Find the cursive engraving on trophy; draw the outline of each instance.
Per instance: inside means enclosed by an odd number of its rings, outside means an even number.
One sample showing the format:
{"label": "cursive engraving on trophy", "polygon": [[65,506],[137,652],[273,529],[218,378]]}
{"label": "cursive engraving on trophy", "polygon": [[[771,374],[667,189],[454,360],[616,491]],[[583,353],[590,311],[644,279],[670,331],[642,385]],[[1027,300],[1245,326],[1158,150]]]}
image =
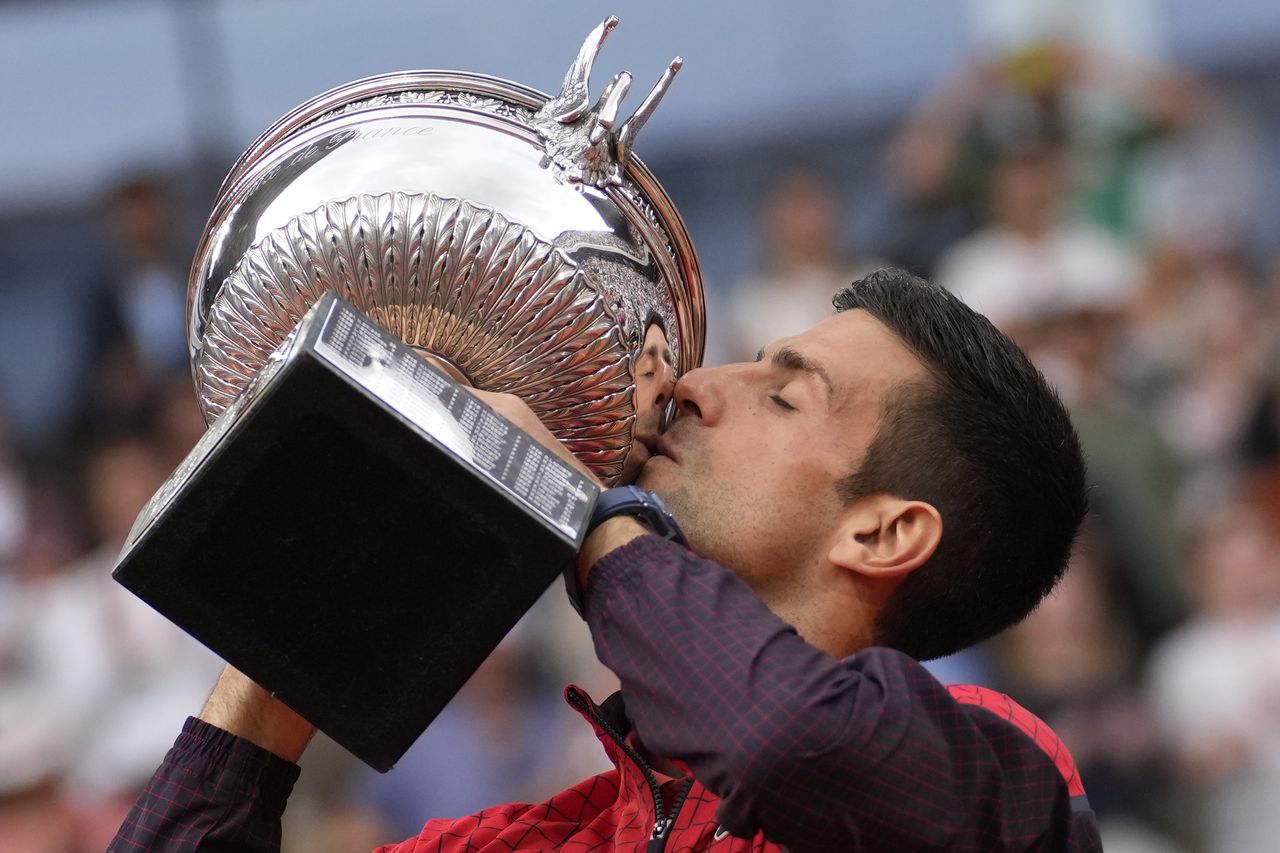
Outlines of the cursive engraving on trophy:
{"label": "cursive engraving on trophy", "polygon": [[472,93],[447,90],[421,90],[409,89],[350,102],[337,109],[327,112],[304,125],[301,129],[307,129],[321,122],[343,115],[376,107],[410,105],[442,105],[457,106],[526,123],[532,120],[534,111],[498,98],[481,96]]}

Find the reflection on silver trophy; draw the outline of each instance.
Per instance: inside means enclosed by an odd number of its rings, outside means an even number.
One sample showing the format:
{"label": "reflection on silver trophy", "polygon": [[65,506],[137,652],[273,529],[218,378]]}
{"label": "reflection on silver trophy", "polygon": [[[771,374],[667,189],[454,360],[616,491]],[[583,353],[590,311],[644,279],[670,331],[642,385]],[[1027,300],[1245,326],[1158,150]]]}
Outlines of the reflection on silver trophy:
{"label": "reflection on silver trophy", "polygon": [[590,34],[554,98],[497,78],[458,72],[404,72],[357,81],[315,98],[283,117],[244,153],[225,180],[195,258],[189,290],[189,339],[199,400],[208,421],[222,413],[321,294],[333,290],[406,343],[431,353],[456,379],[489,390],[516,393],[607,483],[621,475],[635,413],[630,365],[652,317],[661,319],[679,373],[700,363],[704,338],[704,311],[698,263],[685,228],[666,193],[631,151],[638,132],[654,111],[681,64],[675,60],[629,119],[617,121],[632,79],[628,72],[616,74],[593,104],[587,82],[597,51],[618,22],[612,17]]}
{"label": "reflection on silver trophy", "polygon": [[408,71],[356,81],[310,100],[279,120],[240,157],[222,185],[193,264],[188,297],[188,334],[195,384],[210,431],[142,514],[115,573],[120,581],[376,768],[389,768],[577,550],[596,487],[475,401],[461,386],[518,394],[606,485],[631,476],[642,453],[632,451],[635,430],[655,431],[667,398],[649,377],[697,367],[704,345],[704,309],[698,262],[679,214],[632,147],[681,65],[676,58],[628,119],[618,120],[632,76],[617,73],[593,101],[587,83],[597,52],[618,21],[611,18],[592,31],[554,97],[496,77],[452,71]]}

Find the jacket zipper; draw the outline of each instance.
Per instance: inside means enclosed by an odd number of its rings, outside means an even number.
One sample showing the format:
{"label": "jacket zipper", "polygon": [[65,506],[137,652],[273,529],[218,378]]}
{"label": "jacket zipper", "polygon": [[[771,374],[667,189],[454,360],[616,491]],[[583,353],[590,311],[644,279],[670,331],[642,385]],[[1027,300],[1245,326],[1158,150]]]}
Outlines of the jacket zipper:
{"label": "jacket zipper", "polygon": [[590,717],[636,765],[641,772],[649,788],[654,803],[655,817],[654,827],[646,848],[646,853],[661,853],[665,848],[667,837],[691,789],[694,779],[688,778],[673,804],[672,812],[669,817],[665,815],[665,808],[660,785],[645,761],[625,740],[613,725],[601,715],[596,707],[577,690],[570,688],[568,696],[573,705]]}
{"label": "jacket zipper", "polygon": [[[671,816],[661,823],[656,821],[653,833],[646,847],[646,853],[660,853],[664,850],[668,835],[692,787],[693,780],[691,776],[685,783],[674,801]],[[660,794],[658,800],[659,804],[661,800]]]}

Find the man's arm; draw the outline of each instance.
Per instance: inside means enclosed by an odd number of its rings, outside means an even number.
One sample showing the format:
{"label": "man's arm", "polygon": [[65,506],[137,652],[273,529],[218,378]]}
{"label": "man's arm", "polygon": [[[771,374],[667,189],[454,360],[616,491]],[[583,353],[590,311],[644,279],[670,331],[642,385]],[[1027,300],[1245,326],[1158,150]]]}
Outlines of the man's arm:
{"label": "man's arm", "polygon": [[627,528],[617,527],[622,546],[606,550],[586,575],[586,614],[600,659],[620,677],[635,731],[652,753],[685,761],[703,784],[723,798],[719,819],[733,834],[746,837],[762,829],[771,840],[799,849],[1019,849],[1039,843],[1064,849],[1073,819],[1069,790],[1052,762],[1026,735],[989,714],[961,705],[915,661],[888,649],[870,649],[841,661],[806,643],[727,570],[657,537],[627,538]]}
{"label": "man's arm", "polygon": [[172,748],[132,808],[108,851],[191,851],[212,849],[250,853],[279,851],[281,840],[280,818],[300,769],[293,762],[300,756],[316,730],[312,726],[238,671],[226,666],[198,719],[189,719]]}
{"label": "man's arm", "polygon": [[246,676],[230,666],[226,665],[198,718],[203,721],[247,740],[289,762],[297,762],[315,734],[315,727]]}

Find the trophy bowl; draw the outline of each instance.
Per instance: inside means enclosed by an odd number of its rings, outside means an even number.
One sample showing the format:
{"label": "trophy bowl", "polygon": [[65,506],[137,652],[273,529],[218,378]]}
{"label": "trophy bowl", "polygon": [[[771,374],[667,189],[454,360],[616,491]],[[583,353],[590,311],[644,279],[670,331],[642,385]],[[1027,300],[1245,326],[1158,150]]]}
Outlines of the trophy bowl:
{"label": "trophy bowl", "polygon": [[666,334],[677,375],[701,363],[704,343],[704,304],[698,262],[684,225],[667,194],[631,150],[636,134],[660,101],[681,63],[675,59],[633,116],[618,124],[618,110],[632,79],[626,71],[616,75],[593,105],[587,83],[597,51],[618,20],[611,17],[591,33],[555,97],[495,77],[451,71],[406,71],[359,80],[318,96],[281,118],[242,154],[223,183],[195,257],[188,288],[187,332],[198,399],[207,422],[215,420],[243,390],[311,306],[332,290],[404,342],[428,354],[456,379],[483,389],[520,395],[564,443],[607,484],[619,478],[630,446],[636,414],[631,363],[649,325],[657,320]]}

